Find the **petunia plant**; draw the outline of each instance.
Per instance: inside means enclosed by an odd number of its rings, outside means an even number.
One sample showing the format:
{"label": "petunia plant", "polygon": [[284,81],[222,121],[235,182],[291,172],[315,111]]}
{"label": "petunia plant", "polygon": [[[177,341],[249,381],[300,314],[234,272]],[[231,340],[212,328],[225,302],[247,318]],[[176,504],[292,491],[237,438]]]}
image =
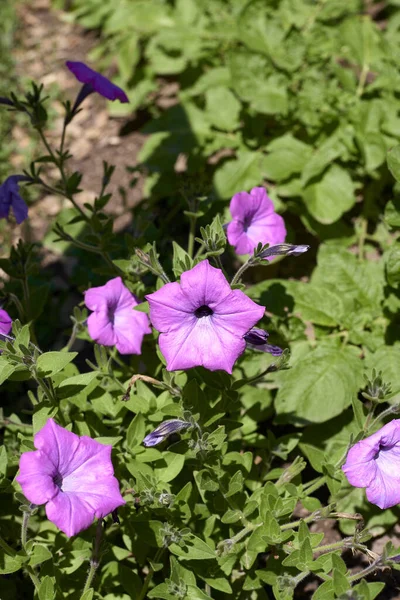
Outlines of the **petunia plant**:
{"label": "petunia plant", "polygon": [[[288,600],[311,595],[316,600],[378,597],[384,587],[384,571],[398,568],[400,551],[390,542],[379,545],[374,540],[398,521],[399,411],[398,343],[392,340],[397,326],[399,268],[396,230],[400,225],[397,201],[392,200],[378,234],[364,232],[362,243],[349,249],[337,241],[319,245],[315,238],[303,239],[284,221],[262,181],[253,189],[235,189],[228,212],[199,179],[181,178],[182,196],[168,222],[146,201],[134,211],[132,226],[124,233],[114,231],[108,189],[115,168],[105,162],[97,196],[92,203],[80,201],[85,174],[71,171],[68,130],[89,92],[126,103],[124,91],[82,63],[66,64],[83,85],[75,100],[65,100],[61,138],[55,143],[47,134],[48,100],[43,89],[34,84],[26,96],[10,93],[0,108],[20,112],[44,150],[18,178],[2,184],[5,220],[22,238],[0,262],[4,274],[1,294],[0,327],[1,440],[0,459],[0,556],[1,600],[23,597],[44,600],[118,600],[154,598],[192,600],[233,598],[237,600]],[[23,182],[64,198],[65,206],[40,243],[25,242],[23,218],[30,219],[16,185]],[[388,161],[396,178],[400,173],[397,150]],[[363,259],[376,246],[382,250],[373,263]],[[318,250],[316,267],[310,276],[310,262]],[[43,260],[46,252],[55,257],[55,266]],[[391,226],[392,246],[384,247]]]}

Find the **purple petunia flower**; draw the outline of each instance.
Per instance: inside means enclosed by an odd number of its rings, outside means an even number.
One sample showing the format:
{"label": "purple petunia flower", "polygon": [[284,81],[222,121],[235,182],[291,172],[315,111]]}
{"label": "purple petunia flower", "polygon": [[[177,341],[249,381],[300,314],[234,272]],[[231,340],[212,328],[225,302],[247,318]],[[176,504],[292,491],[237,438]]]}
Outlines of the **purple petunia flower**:
{"label": "purple petunia flower", "polygon": [[283,243],[286,236],[286,230],[283,218],[274,211],[274,206],[271,199],[268,197],[265,189],[261,187],[254,187],[249,194],[243,191],[234,195],[230,203],[230,210],[233,220],[228,224],[227,231],[227,235],[229,243],[234,246],[236,253],[240,255],[247,254],[251,254],[258,243],[274,245]]}
{"label": "purple petunia flower", "polygon": [[11,318],[5,310],[0,308],[0,340],[3,333],[3,335],[8,335],[12,327],[12,320]]}
{"label": "purple petunia flower", "polygon": [[146,447],[151,447],[157,445],[165,440],[169,436],[174,433],[192,426],[190,422],[179,419],[172,419],[166,421],[162,423],[154,430],[144,438],[143,443]]}
{"label": "purple petunia flower", "polygon": [[91,288],[85,292],[85,306],[94,312],[88,317],[88,326],[89,334],[93,340],[105,346],[115,346],[121,354],[140,354],[143,338],[145,334],[151,333],[148,316],[144,313],[132,309],[139,303],[135,297],[125,286],[119,276],[107,282],[104,286]]}
{"label": "purple petunia flower", "polygon": [[246,342],[246,347],[250,349],[258,350],[272,354],[274,356],[278,356],[282,355],[283,351],[280,347],[268,344],[267,340],[269,336],[269,333],[261,329],[253,327],[253,328],[243,336]]}
{"label": "purple petunia flower", "polygon": [[[86,86],[84,97],[86,97],[89,93],[96,92],[107,99],[113,101],[118,100],[122,103],[128,103],[129,100],[125,92],[119,87],[114,84],[104,76],[93,70],[82,62],[68,61],[66,63],[67,68],[73,73],[77,80]],[[83,100],[85,98],[80,98],[79,105]],[[77,103],[75,103],[75,110],[77,107]]]}
{"label": "purple petunia flower", "polygon": [[95,518],[103,518],[125,502],[120,493],[118,480],[114,476],[113,466],[111,460],[111,446],[102,444],[85,435],[81,437],[56,424],[53,419],[49,419],[46,424],[34,437],[34,443],[37,450],[23,453],[20,459],[20,473],[16,478],[22,488],[23,493],[30,502],[37,505],[46,504],[47,518],[69,537],[75,535],[90,526]]}
{"label": "purple petunia flower", "polygon": [[171,371],[202,366],[212,371],[220,369],[231,373],[235,362],[245,349],[246,343],[243,337],[253,325],[263,317],[265,308],[258,305],[239,290],[232,290],[221,270],[211,266],[208,260],[204,260],[187,272],[182,273],[180,282],[169,283],[157,291],[146,296],[150,306],[150,319],[153,325],[161,334],[159,338],[160,348],[167,362],[167,370]]}
{"label": "purple petunia flower", "polygon": [[22,223],[28,216],[28,208],[25,202],[20,195],[19,190],[19,182],[24,181],[31,181],[30,177],[22,175],[15,175],[8,177],[0,187],[0,218],[9,218],[10,209],[12,209],[16,220],[18,224]]}
{"label": "purple petunia flower", "polygon": [[346,462],[342,468],[350,484],[356,487],[366,488],[367,499],[382,509],[389,508],[400,503],[400,419],[395,419],[367,438],[356,443],[348,452]]}

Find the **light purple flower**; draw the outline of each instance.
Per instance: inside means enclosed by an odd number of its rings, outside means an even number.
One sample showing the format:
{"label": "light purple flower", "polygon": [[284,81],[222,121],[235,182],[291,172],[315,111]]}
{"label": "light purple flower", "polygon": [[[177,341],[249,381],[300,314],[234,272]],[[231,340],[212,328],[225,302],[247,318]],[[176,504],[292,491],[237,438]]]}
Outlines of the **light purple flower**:
{"label": "light purple flower", "polygon": [[12,327],[12,320],[11,318],[5,310],[0,308],[0,340],[3,333],[3,335],[8,335]]}
{"label": "light purple flower", "polygon": [[36,505],[46,504],[47,518],[69,537],[75,535],[90,526],[95,518],[103,518],[125,502],[120,493],[118,480],[114,476],[113,466],[111,460],[111,446],[102,444],[85,435],[81,437],[56,424],[53,419],[49,419],[46,424],[34,437],[34,444],[37,450],[23,453],[20,459],[20,473],[16,479],[19,483],[26,498]]}
{"label": "light purple flower", "polygon": [[400,503],[400,419],[395,419],[384,426],[377,432],[365,439],[358,442],[349,450],[345,464],[342,468],[350,484],[356,487],[366,488],[367,500],[383,509],[391,507]]}
{"label": "light purple flower", "polygon": [[263,317],[265,309],[254,302],[241,291],[231,289],[221,270],[211,266],[208,260],[204,260],[187,272],[182,273],[180,282],[168,283],[159,290],[146,296],[150,306],[150,319],[154,327],[160,332],[159,341],[160,348],[167,362],[167,370],[171,371],[202,366],[212,371],[220,369],[231,373],[235,362],[245,349],[246,343],[243,337],[248,330]]}
{"label": "light purple flower", "polygon": [[[114,101],[118,99],[121,103],[128,103],[129,100],[126,94],[122,89],[111,82],[108,78],[93,70],[82,62],[68,61],[66,63],[67,68],[72,72],[78,81],[90,87],[85,89],[86,95],[94,91],[109,100]],[[82,102],[83,98],[81,98],[79,104]]]}
{"label": "light purple flower", "polygon": [[180,419],[172,419],[163,422],[154,430],[144,438],[143,443],[146,447],[151,447],[157,445],[165,440],[169,436],[174,433],[186,428],[191,427],[191,423]]}
{"label": "light purple flower", "polygon": [[8,177],[0,187],[0,218],[9,218],[10,209],[12,209],[16,220],[18,224],[22,223],[28,216],[28,208],[25,202],[20,195],[19,190],[19,182],[31,180],[31,178],[23,175],[15,175]]}
{"label": "light purple flower", "polygon": [[94,312],[88,317],[88,328],[89,334],[93,340],[105,346],[115,346],[121,354],[140,354],[143,338],[145,334],[151,333],[148,316],[144,313],[132,309],[139,303],[135,297],[125,286],[119,276],[107,282],[104,286],[91,288],[85,292],[85,306]]}
{"label": "light purple flower", "polygon": [[269,353],[274,356],[278,356],[282,355],[283,351],[280,347],[268,344],[267,341],[269,334],[267,331],[254,327],[244,335],[244,340],[245,338],[247,348],[261,351]]}
{"label": "light purple flower", "polygon": [[268,197],[265,189],[261,187],[254,187],[249,194],[243,191],[234,195],[230,203],[230,210],[233,220],[228,224],[227,231],[227,235],[229,243],[234,246],[236,253],[240,255],[253,253],[254,248],[260,243],[273,245],[283,243],[286,236],[286,230],[283,218],[274,211],[274,206],[271,199]]}

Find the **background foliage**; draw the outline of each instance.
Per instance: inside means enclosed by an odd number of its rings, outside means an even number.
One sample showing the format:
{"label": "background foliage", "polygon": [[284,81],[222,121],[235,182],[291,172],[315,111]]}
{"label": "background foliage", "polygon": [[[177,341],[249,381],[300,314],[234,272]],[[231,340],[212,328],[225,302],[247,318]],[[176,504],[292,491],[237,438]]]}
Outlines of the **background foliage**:
{"label": "background foliage", "polygon": [[[39,599],[80,598],[92,549],[93,530],[68,541],[39,512],[30,518],[30,543],[24,550],[17,543],[22,516],[12,495],[20,452],[32,449],[32,436],[51,415],[78,432],[114,445],[114,463],[128,503],[121,512],[121,526],[108,524],[101,555],[103,568],[84,600],[141,598],[150,572],[148,598],[189,598],[290,599],[307,576],[320,584],[314,599],[348,598],[354,578],[339,553],[344,547],[365,548],[366,539],[381,535],[399,520],[399,508],[382,511],[366,502],[364,490],[349,488],[339,467],[350,442],[369,432],[371,404],[360,392],[375,368],[391,386],[383,408],[396,410],[400,397],[400,245],[397,239],[400,226],[400,151],[399,80],[400,16],[398,2],[325,1],[157,0],[74,0],[70,17],[101,34],[92,58],[104,69],[117,65],[115,82],[127,89],[132,104],[111,107],[115,115],[134,110],[148,136],[134,171],[146,174],[144,202],[135,209],[133,227],[124,235],[112,236],[112,222],[101,212],[110,198],[100,197],[88,224],[80,221],[72,207],[63,211],[42,244],[18,247],[0,265],[10,277],[3,290],[7,309],[25,325],[15,324],[16,339],[0,359],[2,425],[0,525],[8,549],[2,546],[2,600],[33,596],[30,581],[21,575],[20,567],[40,568],[42,584]],[[220,212],[222,223],[228,221],[227,202],[233,193],[264,183],[288,226],[288,242],[311,243],[311,253],[246,272],[247,294],[267,308],[272,342],[291,349],[291,369],[270,373],[262,383],[245,383],[268,366],[265,354],[245,353],[232,376],[198,370],[169,379],[151,338],[146,341],[142,356],[124,360],[88,343],[81,292],[120,272],[139,298],[162,283],[138,261],[134,251],[156,241],[160,261],[169,275],[179,276],[185,263],[188,222],[206,225]],[[200,438],[193,431],[159,448],[143,448],[142,439],[161,421],[182,416],[187,409],[195,415],[203,429]],[[306,524],[332,514],[362,515],[364,523],[356,528],[354,518],[340,518],[338,526],[345,541],[319,555],[324,533],[310,532]],[[352,586],[352,597],[376,598],[384,584],[372,579]],[[163,382],[155,388],[139,380],[125,403],[122,399],[131,375],[140,372]],[[162,110],[157,100],[165,86],[175,81],[179,86],[173,106]],[[58,264],[45,271],[41,265],[42,246],[63,250]],[[229,249],[221,257],[230,276],[240,264]],[[80,183],[72,174],[68,190],[74,195]],[[46,353],[33,357],[29,338]],[[102,251],[89,255],[83,244],[95,245]],[[67,287],[56,278],[65,268]],[[220,233],[220,221],[214,220],[214,234]],[[177,172],[177,159],[184,163],[184,172]],[[45,393],[50,381],[54,396]],[[79,353],[69,351],[74,342]]]}

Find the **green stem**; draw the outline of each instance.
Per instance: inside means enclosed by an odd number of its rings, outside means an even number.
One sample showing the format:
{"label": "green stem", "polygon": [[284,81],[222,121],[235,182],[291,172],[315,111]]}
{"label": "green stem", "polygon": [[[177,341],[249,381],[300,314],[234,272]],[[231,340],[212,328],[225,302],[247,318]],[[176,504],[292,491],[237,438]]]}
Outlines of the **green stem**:
{"label": "green stem", "polygon": [[239,269],[233,278],[231,282],[231,287],[235,284],[239,283],[240,280],[244,272],[249,268],[253,266],[253,261],[254,257],[252,255]]}
{"label": "green stem", "polygon": [[190,226],[188,242],[188,253],[191,259],[192,257],[193,259],[194,245],[196,228],[196,224],[197,218],[192,216],[191,218],[190,216]]}
{"label": "green stem", "polygon": [[[29,520],[31,513],[27,511],[23,511],[23,516],[21,530],[21,544],[26,554],[28,554],[26,550],[27,536],[27,532]],[[40,586],[40,581],[32,567],[28,565],[24,565],[24,568],[28,574],[32,581],[36,589],[39,590]]]}
{"label": "green stem", "polygon": [[97,523],[95,539],[94,539],[92,555],[90,561],[90,567],[84,588],[81,595],[81,600],[87,592],[91,587],[96,571],[100,564],[99,555],[101,541],[102,535],[102,519],[99,519]]}
{"label": "green stem", "polygon": [[399,411],[399,406],[395,405],[393,405],[379,414],[369,426],[366,432],[367,433],[374,428],[376,424],[377,424],[382,420],[391,414],[395,413]]}
{"label": "green stem", "polygon": [[355,582],[372,573],[382,566],[382,557],[380,557],[372,563],[367,567],[361,571],[353,575],[348,577],[348,581],[351,582]]}
{"label": "green stem", "polygon": [[299,520],[287,523],[280,526],[281,531],[284,531],[290,529],[299,527],[302,522],[309,523],[317,519],[321,521],[321,518],[320,511],[316,511],[316,512],[303,519],[299,519]]}
{"label": "green stem", "polygon": [[[135,599],[138,600],[144,600],[145,598],[154,573],[154,571],[153,567],[150,567],[149,571],[145,579],[141,590],[139,596]],[[159,548],[157,551],[153,561],[153,563],[157,563],[160,559],[164,551],[164,548]]]}
{"label": "green stem", "polygon": [[366,219],[362,219],[360,235],[358,245],[358,256],[359,260],[363,260],[364,256],[364,249],[366,237],[367,232],[368,222]]}
{"label": "green stem", "polygon": [[304,486],[303,485],[303,490],[308,496],[321,487],[326,483],[326,476],[320,476],[313,484],[308,487]]}

